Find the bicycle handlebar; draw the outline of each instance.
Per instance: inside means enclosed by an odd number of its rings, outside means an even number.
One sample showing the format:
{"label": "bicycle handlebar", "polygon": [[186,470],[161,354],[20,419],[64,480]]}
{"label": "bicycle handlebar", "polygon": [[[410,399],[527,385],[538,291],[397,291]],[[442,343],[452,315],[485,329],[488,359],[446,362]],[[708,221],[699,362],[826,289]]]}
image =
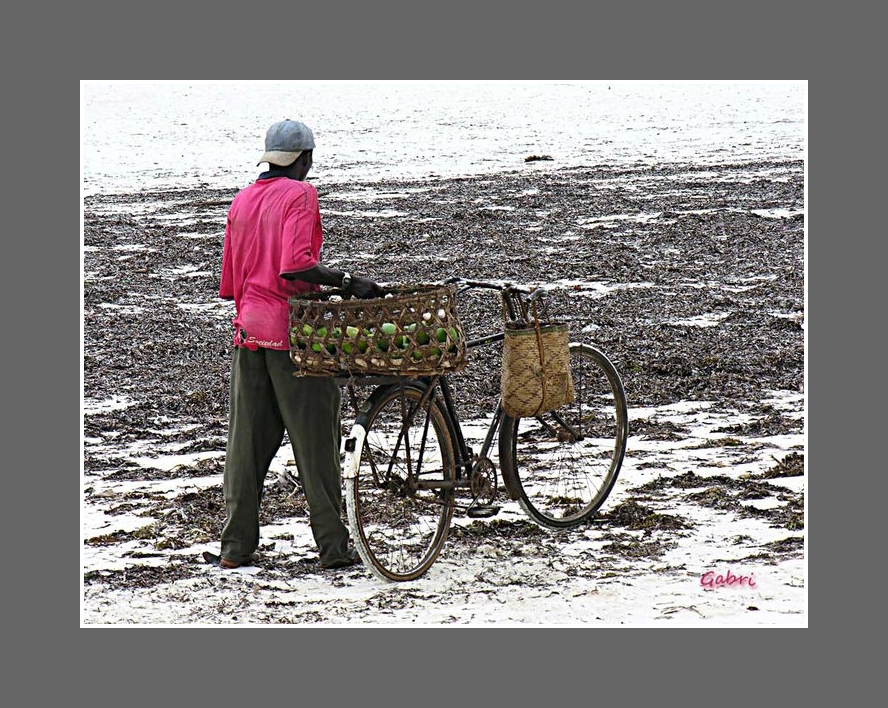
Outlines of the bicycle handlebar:
{"label": "bicycle handlebar", "polygon": [[443,282],[450,284],[459,284],[465,289],[479,288],[484,289],[490,289],[499,291],[502,297],[504,308],[504,315],[512,321],[529,322],[531,305],[536,309],[536,302],[540,300],[542,308],[546,309],[546,303],[544,299],[548,294],[548,290],[543,287],[526,288],[509,283],[465,279],[454,275]]}

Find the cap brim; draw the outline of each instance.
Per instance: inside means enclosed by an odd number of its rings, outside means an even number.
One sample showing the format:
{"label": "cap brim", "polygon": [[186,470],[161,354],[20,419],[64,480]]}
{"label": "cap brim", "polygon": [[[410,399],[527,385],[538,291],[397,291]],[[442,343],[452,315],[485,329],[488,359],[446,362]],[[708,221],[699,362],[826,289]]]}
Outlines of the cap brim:
{"label": "cap brim", "polygon": [[265,151],[257,165],[263,162],[283,166],[290,166],[301,155],[303,151],[292,152],[280,151]]}

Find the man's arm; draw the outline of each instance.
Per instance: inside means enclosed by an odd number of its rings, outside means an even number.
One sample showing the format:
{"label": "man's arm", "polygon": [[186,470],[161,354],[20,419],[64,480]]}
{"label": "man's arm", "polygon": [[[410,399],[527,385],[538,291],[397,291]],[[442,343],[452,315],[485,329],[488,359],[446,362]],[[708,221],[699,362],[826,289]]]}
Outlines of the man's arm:
{"label": "man's arm", "polygon": [[[344,272],[319,263],[311,268],[302,271],[281,273],[282,277],[291,280],[300,280],[308,283],[338,287],[342,287]],[[382,289],[373,281],[367,278],[353,275],[347,291],[359,298],[366,298],[381,297],[383,293]]]}

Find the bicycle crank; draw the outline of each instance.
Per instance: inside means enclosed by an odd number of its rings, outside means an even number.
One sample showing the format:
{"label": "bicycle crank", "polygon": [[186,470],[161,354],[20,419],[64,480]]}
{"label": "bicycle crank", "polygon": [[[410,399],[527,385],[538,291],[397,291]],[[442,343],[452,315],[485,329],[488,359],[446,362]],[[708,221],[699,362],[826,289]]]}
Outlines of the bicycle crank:
{"label": "bicycle crank", "polygon": [[494,516],[500,511],[500,507],[493,505],[496,494],[496,468],[489,458],[479,458],[473,467],[470,476],[470,488],[473,498],[471,503],[466,510],[466,515],[471,518],[488,518]]}
{"label": "bicycle crank", "polygon": [[489,458],[485,457],[477,460],[472,469],[470,479],[470,488],[473,498],[473,503],[487,504],[491,504],[495,498],[496,494],[496,468]]}

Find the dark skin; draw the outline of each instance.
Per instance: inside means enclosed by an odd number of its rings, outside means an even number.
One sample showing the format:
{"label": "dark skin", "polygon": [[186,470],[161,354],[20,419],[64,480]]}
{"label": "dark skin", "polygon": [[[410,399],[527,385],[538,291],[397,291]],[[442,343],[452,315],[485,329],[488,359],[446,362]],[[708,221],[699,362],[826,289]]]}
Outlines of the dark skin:
{"label": "dark skin", "polygon": [[[341,287],[344,271],[331,268],[319,263],[311,268],[302,271],[282,273],[282,277],[291,280],[298,280],[313,284]],[[282,172],[284,176],[299,181],[304,181],[313,164],[312,150],[306,150],[289,166],[270,165],[270,168]],[[352,275],[352,280],[348,292],[358,298],[371,298],[384,296],[384,292],[374,281],[360,276]]]}

